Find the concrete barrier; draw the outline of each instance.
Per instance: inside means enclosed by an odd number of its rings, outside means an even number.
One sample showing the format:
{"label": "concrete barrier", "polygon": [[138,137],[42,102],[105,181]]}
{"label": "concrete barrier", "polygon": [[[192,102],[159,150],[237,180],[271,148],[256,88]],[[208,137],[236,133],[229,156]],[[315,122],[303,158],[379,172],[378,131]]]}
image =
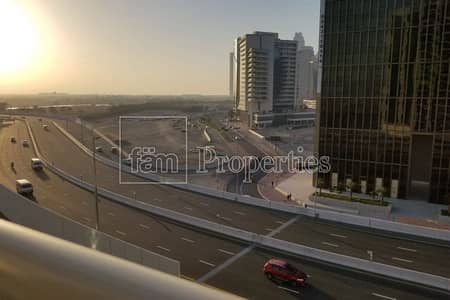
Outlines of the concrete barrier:
{"label": "concrete barrier", "polygon": [[7,218],[13,222],[66,240],[81,245],[98,250],[105,253],[147,266],[176,276],[180,276],[180,265],[178,261],[163,256],[123,241],[101,232],[95,230],[40,206],[26,198],[12,192],[2,185],[0,185],[0,210]]}
{"label": "concrete barrier", "polygon": [[[297,213],[326,220],[360,226],[372,229],[391,231],[395,233],[406,234],[419,237],[450,241],[450,231],[448,230],[430,228],[366,217],[343,213],[334,212],[326,209],[314,208],[299,209],[298,206],[289,204],[266,200],[259,198],[211,189],[206,187],[192,184],[169,184],[174,187],[181,190],[185,190],[208,196],[214,197],[223,200],[233,201],[248,205],[270,209],[290,213],[297,214]],[[89,155],[92,156],[92,152],[83,145],[61,127],[55,124],[59,128],[62,133]],[[160,177],[153,174],[133,174],[133,175],[153,181],[161,181]],[[119,168],[117,163],[102,157],[97,156],[98,160],[107,165],[114,168]],[[130,168],[126,166],[121,166],[123,171],[130,173]]]}

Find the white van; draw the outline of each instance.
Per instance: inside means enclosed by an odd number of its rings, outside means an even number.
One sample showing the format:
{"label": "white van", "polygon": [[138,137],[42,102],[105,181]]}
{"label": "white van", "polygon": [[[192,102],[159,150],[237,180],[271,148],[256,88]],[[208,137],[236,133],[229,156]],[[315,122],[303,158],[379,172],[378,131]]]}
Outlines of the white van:
{"label": "white van", "polygon": [[26,195],[32,195],[33,191],[33,187],[31,183],[28,180],[24,179],[18,179],[20,180],[16,180],[16,189],[19,194]]}
{"label": "white van", "polygon": [[31,166],[33,170],[41,170],[43,169],[43,165],[41,160],[37,158],[32,158],[31,161]]}

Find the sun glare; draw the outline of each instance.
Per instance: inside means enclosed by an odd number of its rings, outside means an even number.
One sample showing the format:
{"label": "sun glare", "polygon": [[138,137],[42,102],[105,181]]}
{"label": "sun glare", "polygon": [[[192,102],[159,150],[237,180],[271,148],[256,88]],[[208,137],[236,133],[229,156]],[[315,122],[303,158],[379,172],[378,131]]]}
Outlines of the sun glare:
{"label": "sun glare", "polygon": [[37,42],[37,38],[36,31],[31,21],[24,8],[19,5],[19,1],[13,0],[0,0],[0,77],[17,75],[27,67],[31,63],[36,50]]}

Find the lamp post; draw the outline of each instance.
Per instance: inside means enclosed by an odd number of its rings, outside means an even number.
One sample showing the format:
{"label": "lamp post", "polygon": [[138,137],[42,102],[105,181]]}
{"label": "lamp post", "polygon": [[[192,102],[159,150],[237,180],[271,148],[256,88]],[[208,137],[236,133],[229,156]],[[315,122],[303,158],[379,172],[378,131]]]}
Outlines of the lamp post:
{"label": "lamp post", "polygon": [[94,188],[95,204],[95,208],[96,220],[95,229],[99,231],[99,208],[98,189],[97,179],[96,160],[96,156],[95,137],[95,132],[93,127],[92,130],[92,136],[93,156],[93,162],[94,182]]}

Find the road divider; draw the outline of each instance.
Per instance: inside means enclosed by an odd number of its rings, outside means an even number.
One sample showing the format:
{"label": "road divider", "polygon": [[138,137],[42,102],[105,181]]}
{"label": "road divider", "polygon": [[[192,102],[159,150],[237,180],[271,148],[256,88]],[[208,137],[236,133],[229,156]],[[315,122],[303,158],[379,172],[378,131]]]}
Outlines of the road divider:
{"label": "road divider", "polygon": [[[259,234],[220,224],[167,209],[121,195],[103,188],[98,188],[98,192],[100,196],[124,205],[130,207],[156,215],[160,216],[178,223],[186,225],[222,236],[246,242],[250,244],[285,252],[295,255],[301,256],[336,265],[342,267],[393,278],[404,281],[448,291],[450,291],[450,279],[443,277],[388,265],[371,261],[325,251]],[[94,186],[78,178],[68,174],[53,165],[49,164],[37,151],[37,154],[48,168],[61,177],[74,184],[92,192],[94,191]],[[35,140],[32,134],[31,128],[27,122],[26,122],[33,144],[35,144]],[[163,249],[162,245],[157,247]],[[37,150],[37,145],[33,145]],[[284,226],[290,223],[285,223]]]}
{"label": "road divider", "polygon": [[[361,216],[311,207],[303,207],[296,205],[267,200],[255,197],[217,190],[206,187],[193,184],[176,184],[172,183],[163,177],[153,174],[132,173],[129,166],[119,166],[119,164],[104,157],[96,155],[97,159],[104,164],[111,167],[128,173],[138,177],[152,181],[159,181],[178,189],[192,192],[212,197],[219,199],[267,209],[295,214],[305,215],[311,217],[373,229],[381,230],[414,236],[439,240],[450,241],[450,231],[401,223],[380,219]],[[93,156],[92,151],[85,146],[64,129],[55,122],[53,123],[57,129],[65,136],[89,156]]]}

